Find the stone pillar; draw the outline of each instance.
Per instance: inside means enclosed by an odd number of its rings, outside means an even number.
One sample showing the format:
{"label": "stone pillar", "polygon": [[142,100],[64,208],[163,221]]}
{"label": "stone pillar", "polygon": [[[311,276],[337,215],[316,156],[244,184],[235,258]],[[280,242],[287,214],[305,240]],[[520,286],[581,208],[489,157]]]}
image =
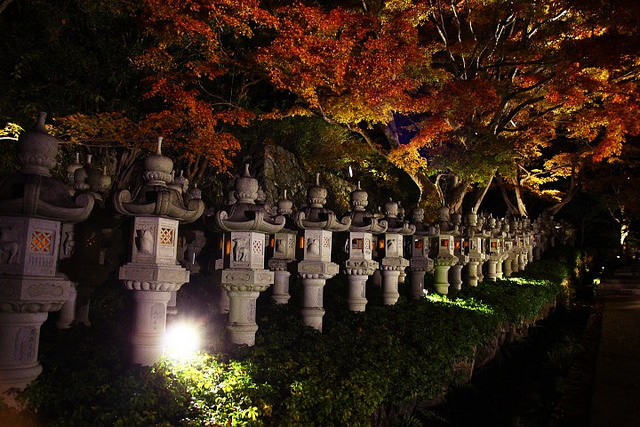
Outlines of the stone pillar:
{"label": "stone pillar", "polygon": [[243,271],[228,269],[223,271],[223,286],[227,292],[230,301],[229,316],[227,327],[230,340],[233,344],[253,346],[255,343],[255,335],[258,329],[256,321],[256,307],[257,299],[261,292],[265,291],[273,282],[273,273],[267,270]]}
{"label": "stone pillar", "polygon": [[77,295],[76,284],[72,283],[69,289],[69,298],[65,302],[59,312],[57,321],[56,322],[56,327],[59,329],[67,329],[71,327],[75,319],[76,311],[76,299]]}
{"label": "stone pillar", "polygon": [[485,262],[484,259],[481,259],[478,264],[477,269],[477,276],[478,282],[482,282],[484,279],[483,269],[484,267]]}
{"label": "stone pillar", "polygon": [[467,266],[467,284],[472,287],[476,287],[480,281],[482,264],[484,258],[484,254],[482,250],[482,238],[478,236],[467,237],[465,242],[469,242],[469,260]]}
{"label": "stone pillar", "polygon": [[463,264],[459,262],[452,266],[451,265],[448,275],[448,280],[450,285],[453,289],[458,291],[462,289],[463,280],[462,279],[462,274]]}
{"label": "stone pillar", "polygon": [[134,326],[131,334],[129,340],[132,345],[132,363],[148,366],[152,365],[159,360],[164,351],[164,336],[166,329],[167,304],[170,298],[170,292],[158,291],[146,291],[141,289],[133,294],[135,303],[134,316]]}
{"label": "stone pillar", "polygon": [[287,304],[290,298],[289,290],[291,273],[287,269],[287,263],[285,260],[271,259],[268,262],[269,267],[274,273],[274,282],[272,289],[271,299],[277,304]]}
{"label": "stone pillar", "polygon": [[437,257],[434,261],[434,286],[437,292],[444,295],[448,294],[449,282],[449,270],[455,263],[451,260],[447,258],[443,258]]}
{"label": "stone pillar", "polygon": [[[333,275],[323,275],[307,274],[301,273],[302,281],[304,287],[303,306],[301,311],[304,324],[313,328],[321,332],[323,324],[323,317],[325,313],[323,306],[323,290],[327,279]],[[302,267],[304,271],[304,266],[298,266]]]}
{"label": "stone pillar", "polygon": [[[413,243],[409,269],[411,273],[411,280],[410,297],[414,299],[421,299],[424,295],[424,288],[425,274],[434,270],[434,261],[428,257],[430,245],[430,238],[422,233],[413,235]],[[420,226],[422,223],[417,223],[416,227]]]}
{"label": "stone pillar", "polygon": [[384,305],[394,305],[397,301],[399,297],[398,286],[398,279],[400,275],[400,271],[396,268],[392,266],[381,266],[381,272],[383,281],[382,284],[382,301]]}
{"label": "stone pillar", "polygon": [[449,269],[458,263],[459,259],[454,255],[455,245],[454,239],[452,235],[445,235],[441,234],[434,237],[433,242],[434,253],[438,254],[434,261],[434,286],[437,292],[444,295],[448,294],[449,282]]}
{"label": "stone pillar", "polygon": [[[38,361],[38,353],[39,339],[41,326],[48,317],[47,307],[44,311],[30,312],[10,312],[0,311],[0,392],[5,393],[11,389],[23,390],[28,384],[39,376],[42,371],[42,367]],[[6,394],[3,399],[10,399],[10,405],[15,407],[15,403]]]}
{"label": "stone pillar", "polygon": [[517,248],[514,252],[513,257],[511,260],[512,263],[511,266],[512,273],[516,273],[520,271],[519,267],[520,265],[520,255],[518,251],[518,249]]}
{"label": "stone pillar", "polygon": [[303,251],[303,259],[298,265],[298,273],[302,280],[304,296],[302,314],[304,324],[320,331],[322,330],[322,319],[324,314],[323,301],[323,290],[326,280],[336,275],[339,271],[338,264],[331,262],[332,242],[332,232],[337,231],[347,231],[351,224],[351,217],[345,217],[339,220],[332,211],[324,208],[328,193],[326,189],[319,185],[319,174],[316,174],[316,184],[308,188],[307,193],[308,206],[303,210],[297,212],[294,221],[298,228],[304,230]]}
{"label": "stone pillar", "polygon": [[[367,304],[366,291],[366,285],[369,275],[364,275],[348,274],[349,289],[347,301],[349,310],[356,312],[364,312]],[[373,273],[372,269],[371,273]]]}
{"label": "stone pillar", "polygon": [[302,311],[303,323],[322,332],[322,319],[324,315],[323,300],[323,288],[327,280],[333,277],[339,272],[339,268],[338,264],[331,262],[331,258],[332,232],[324,230],[311,229],[305,231],[305,259],[298,263],[298,273],[302,280],[303,290],[303,306]]}
{"label": "stone pillar", "polygon": [[360,312],[364,311],[367,303],[366,294],[366,285],[368,278],[378,270],[379,263],[373,260],[373,252],[376,241],[373,235],[385,232],[388,224],[384,221],[380,221],[370,212],[366,210],[368,203],[368,193],[360,187],[360,182],[350,196],[350,203],[352,207],[349,217],[351,221],[348,240],[344,247],[350,258],[345,262],[345,272],[348,276],[349,286],[348,306],[351,311]]}
{"label": "stone pillar", "polygon": [[382,277],[382,299],[384,305],[395,305],[399,297],[398,287],[399,279],[405,275],[405,269],[411,264],[404,256],[404,236],[409,236],[414,234],[417,227],[399,216],[400,211],[398,202],[395,202],[390,199],[384,206],[385,221],[387,222],[387,230],[382,236],[379,247],[383,251],[384,255],[380,263],[380,270]]}
{"label": "stone pillar", "polygon": [[178,220],[157,217],[135,217],[132,250],[132,261],[120,268],[119,277],[127,289],[133,291],[135,304],[133,330],[130,335],[130,342],[132,346],[132,363],[149,366],[157,362],[163,354],[163,342],[166,326],[167,306],[173,292],[177,291],[183,284],[189,281],[189,271],[178,265],[176,255],[178,227]]}
{"label": "stone pillar", "polygon": [[497,282],[497,268],[498,260],[494,257],[493,257],[488,260],[487,261],[487,273],[486,280],[495,282],[496,280]]}

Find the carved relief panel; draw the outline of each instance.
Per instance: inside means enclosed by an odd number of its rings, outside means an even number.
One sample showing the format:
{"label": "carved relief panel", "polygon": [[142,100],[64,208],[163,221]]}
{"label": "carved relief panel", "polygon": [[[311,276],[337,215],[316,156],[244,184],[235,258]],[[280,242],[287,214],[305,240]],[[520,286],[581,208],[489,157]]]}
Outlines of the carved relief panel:
{"label": "carved relief panel", "polygon": [[305,238],[304,242],[305,246],[304,251],[304,260],[316,260],[326,262],[331,262],[332,236],[332,232],[324,230],[305,230]]}
{"label": "carved relief panel", "polygon": [[385,233],[385,257],[403,257],[403,235],[394,233]]}
{"label": "carved relief panel", "polygon": [[230,241],[231,245],[230,252],[230,268],[264,269],[265,259],[265,234],[254,232],[231,232]]}
{"label": "carved relief panel", "polygon": [[136,217],[134,223],[134,229],[132,247],[132,262],[166,264],[173,265],[177,263],[177,239],[179,222],[176,220],[158,217]]}
{"label": "carved relief panel", "polygon": [[60,242],[60,222],[36,218],[22,217],[0,217],[0,273],[15,274],[22,274],[42,276],[54,276],[55,274]]}

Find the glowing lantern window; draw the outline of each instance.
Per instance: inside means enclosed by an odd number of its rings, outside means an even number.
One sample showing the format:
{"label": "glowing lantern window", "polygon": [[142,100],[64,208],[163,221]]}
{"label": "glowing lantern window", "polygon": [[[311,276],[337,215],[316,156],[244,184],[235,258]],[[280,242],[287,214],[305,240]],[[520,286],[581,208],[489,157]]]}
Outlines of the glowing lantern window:
{"label": "glowing lantern window", "polygon": [[52,249],[52,242],[53,240],[51,232],[43,231],[35,231],[35,229],[32,233],[30,243],[30,251],[37,253],[50,253]]}

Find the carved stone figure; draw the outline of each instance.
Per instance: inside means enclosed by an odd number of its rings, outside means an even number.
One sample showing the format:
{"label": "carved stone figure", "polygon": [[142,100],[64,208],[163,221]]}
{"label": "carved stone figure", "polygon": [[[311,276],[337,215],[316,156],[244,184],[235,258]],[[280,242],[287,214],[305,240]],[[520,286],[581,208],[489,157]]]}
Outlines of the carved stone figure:
{"label": "carved stone figure", "polygon": [[18,258],[20,246],[15,235],[15,231],[4,227],[0,229],[0,262],[8,264],[13,264],[18,263]]}
{"label": "carved stone figure", "polygon": [[247,238],[237,238],[233,240],[234,244],[233,251],[234,257],[234,261],[245,261],[247,258],[247,248],[249,241]]}

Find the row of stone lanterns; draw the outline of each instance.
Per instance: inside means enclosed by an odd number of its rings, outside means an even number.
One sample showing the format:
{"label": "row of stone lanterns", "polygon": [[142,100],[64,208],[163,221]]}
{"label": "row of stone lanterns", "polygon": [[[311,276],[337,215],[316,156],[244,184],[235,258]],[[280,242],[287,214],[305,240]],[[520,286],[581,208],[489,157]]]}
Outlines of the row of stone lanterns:
{"label": "row of stone lanterns", "polygon": [[[367,304],[366,285],[370,277],[377,272],[381,277],[383,305],[394,305],[399,298],[398,285],[408,268],[410,272],[410,297],[417,298],[423,297],[425,273],[433,272],[436,291],[445,295],[451,287],[459,290],[463,283],[473,287],[483,280],[494,281],[524,268],[531,259],[535,248],[542,249],[542,244],[535,246],[535,232],[540,242],[544,234],[539,226],[531,227],[531,223],[515,221],[508,222],[470,212],[464,219],[459,215],[450,216],[446,207],[441,210],[439,220],[434,224],[424,224],[424,212],[416,209],[411,222],[404,220],[399,203],[389,200],[380,214],[367,211],[368,194],[358,185],[351,195],[351,212],[339,221],[335,213],[325,208],[327,191],[319,185],[319,178],[307,191],[307,207],[294,214],[292,202],[284,197],[274,210],[255,200],[259,191],[257,181],[246,168],[244,176],[236,179],[235,201],[230,208],[234,213],[218,212],[219,216],[237,218],[226,224],[216,220],[217,229],[228,232],[233,229],[237,234],[225,237],[229,247],[233,246],[232,260],[238,256],[238,248],[256,248],[267,241],[273,249],[268,264],[273,276],[263,273],[265,261],[261,249],[257,264],[224,264],[222,284],[229,294],[239,298],[238,289],[243,288],[245,304],[232,303],[229,309],[229,328],[232,343],[253,345],[257,328],[255,321],[255,299],[274,282],[272,300],[285,305],[291,299],[288,291],[291,271],[295,270],[303,286],[302,316],[304,324],[322,331],[323,305],[323,290],[326,280],[338,274],[339,266],[331,260],[333,234],[348,231],[348,238],[344,246],[349,258],[344,262],[344,273],[348,276],[349,288],[347,303],[350,311],[363,312]],[[270,214],[273,224],[260,230],[261,235],[253,235],[262,219],[268,223]],[[252,189],[248,201],[240,187],[250,182]],[[261,272],[264,282],[255,283],[256,272]],[[405,242],[409,242],[410,254],[405,254]]]}
{"label": "row of stone lanterns", "polygon": [[[381,276],[383,305],[394,305],[399,298],[398,285],[410,269],[410,297],[419,298],[423,295],[425,273],[433,272],[436,292],[446,294],[450,285],[459,290],[463,283],[461,271],[466,268],[465,283],[476,287],[486,262],[486,280],[494,280],[521,270],[551,242],[554,221],[542,218],[532,225],[528,220],[507,222],[470,213],[464,220],[442,208],[437,224],[424,224],[424,213],[417,209],[409,222],[399,202],[388,201],[380,214],[367,211],[368,194],[358,186],[351,194],[351,212],[341,219],[325,206],[328,191],[320,185],[319,176],[307,192],[307,205],[296,212],[286,196],[273,209],[260,200],[260,187],[246,165],[244,175],[237,177],[228,207],[210,213],[212,227],[223,234],[216,266],[228,312],[228,330],[231,343],[254,345],[256,330],[256,299],[273,284],[272,300],[283,305],[289,301],[290,270],[295,270],[303,285],[303,323],[322,331],[324,285],[339,272],[341,266],[331,261],[335,233],[349,233],[345,247],[348,257],[343,266],[349,281],[348,309],[358,312],[366,310],[366,283],[376,272]],[[21,171],[0,181],[0,379],[0,392],[25,386],[42,371],[36,359],[40,327],[49,313],[67,305],[58,326],[68,327],[73,317],[74,289],[83,290],[81,323],[88,324],[88,299],[98,271],[106,276],[105,254],[115,226],[102,221],[99,227],[83,227],[96,202],[104,209],[110,182],[105,171],[77,161],[69,167],[68,186],[51,177],[50,170],[55,164],[58,142],[46,133],[43,115],[35,131],[20,136]],[[144,159],[141,185],[133,191],[121,190],[113,196],[113,205],[118,214],[133,217],[130,261],[119,269],[119,278],[135,297],[134,327],[130,337],[133,364],[152,365],[162,356],[166,317],[177,292],[189,279],[189,270],[196,270],[195,254],[204,244],[202,237],[183,253],[178,253],[178,226],[201,218],[205,208],[197,188],[190,189],[184,176],[175,176],[172,160],[162,155],[160,138],[157,151]],[[57,272],[58,258],[62,269],[72,280]]]}

